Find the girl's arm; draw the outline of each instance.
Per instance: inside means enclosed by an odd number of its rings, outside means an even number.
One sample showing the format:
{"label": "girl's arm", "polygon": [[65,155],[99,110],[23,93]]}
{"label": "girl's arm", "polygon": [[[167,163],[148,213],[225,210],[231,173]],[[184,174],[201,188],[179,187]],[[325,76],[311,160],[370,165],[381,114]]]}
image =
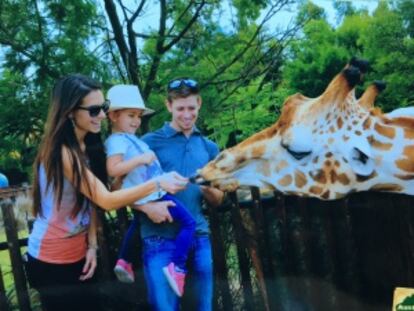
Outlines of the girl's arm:
{"label": "girl's arm", "polygon": [[[144,197],[154,192],[164,190],[171,193],[175,193],[185,188],[188,180],[175,172],[164,174],[139,185],[129,188],[110,192],[105,186],[90,170],[86,168],[86,178],[81,180],[80,191],[83,194],[98,206],[106,210],[119,209]],[[62,156],[64,175],[67,179],[73,183],[74,179],[73,170],[73,161],[78,161],[77,159],[73,160],[72,159],[68,149],[65,146],[62,150]]]}
{"label": "girl's arm", "polygon": [[135,168],[141,165],[149,164],[155,160],[156,158],[155,154],[151,151],[146,152],[141,155],[132,158],[128,160],[124,161],[122,154],[118,154],[113,156],[111,156],[107,159],[106,163],[108,175],[112,177],[118,177],[123,176],[127,174]]}

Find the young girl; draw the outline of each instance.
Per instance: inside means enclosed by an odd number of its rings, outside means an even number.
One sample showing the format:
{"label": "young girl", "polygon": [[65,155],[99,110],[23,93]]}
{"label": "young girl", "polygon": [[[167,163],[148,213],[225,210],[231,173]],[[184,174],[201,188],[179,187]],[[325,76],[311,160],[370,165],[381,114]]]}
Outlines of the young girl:
{"label": "young girl", "polygon": [[[112,133],[105,142],[107,154],[107,171],[111,177],[120,177],[126,175],[122,182],[122,188],[128,188],[146,181],[163,173],[155,155],[143,141],[137,138],[135,134],[140,125],[142,116],[153,111],[146,108],[137,87],[132,85],[116,85],[109,90],[107,95],[111,102],[109,116],[111,123]],[[174,206],[169,208],[169,212],[175,222],[179,223],[179,230],[175,239],[175,252],[172,262],[162,269],[171,287],[176,294],[181,297],[183,293],[186,270],[185,265],[195,232],[195,221],[184,206],[174,197],[164,191],[152,194],[135,202],[135,206],[158,200],[174,202]],[[126,282],[133,282],[134,278],[128,246],[128,242],[137,229],[136,216],[133,221],[124,239],[119,258],[114,270],[119,280]]]}
{"label": "young girl", "polygon": [[83,310],[97,310],[98,300],[90,296],[83,285],[93,276],[96,265],[96,235],[92,227],[88,234],[94,205],[107,210],[119,208],[162,189],[174,193],[184,188],[187,180],[175,173],[164,174],[134,187],[113,192],[108,191],[105,184],[106,175],[104,150],[99,134],[102,122],[110,104],[105,100],[99,84],[91,79],[79,74],[71,74],[57,81],[53,89],[45,131],[34,165],[34,175],[33,192],[35,221],[28,240],[28,260],[26,266],[29,283],[38,290],[43,307],[48,311]]}

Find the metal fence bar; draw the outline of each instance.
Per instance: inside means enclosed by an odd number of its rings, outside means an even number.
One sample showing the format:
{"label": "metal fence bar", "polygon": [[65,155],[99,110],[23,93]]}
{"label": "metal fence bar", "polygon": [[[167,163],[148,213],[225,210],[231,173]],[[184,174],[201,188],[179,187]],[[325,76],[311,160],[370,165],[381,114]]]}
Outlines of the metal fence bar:
{"label": "metal fence bar", "polygon": [[7,240],[8,241],[10,258],[12,265],[12,272],[14,277],[15,285],[17,296],[18,303],[21,311],[31,311],[30,300],[27,287],[25,274],[24,273],[22,255],[21,257],[19,242],[17,232],[17,228],[16,221],[14,217],[13,208],[13,203],[11,199],[6,199],[1,202],[1,206],[6,234]]}

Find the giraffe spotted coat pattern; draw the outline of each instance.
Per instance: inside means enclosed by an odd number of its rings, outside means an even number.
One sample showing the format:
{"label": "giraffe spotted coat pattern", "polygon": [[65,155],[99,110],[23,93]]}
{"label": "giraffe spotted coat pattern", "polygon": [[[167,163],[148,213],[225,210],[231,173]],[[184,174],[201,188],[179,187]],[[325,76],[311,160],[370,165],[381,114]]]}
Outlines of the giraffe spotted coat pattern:
{"label": "giraffe spotted coat pattern", "polygon": [[223,151],[212,161],[199,171],[198,182],[208,182],[212,185],[226,191],[231,191],[243,186],[256,186],[280,191],[284,193],[329,200],[341,198],[351,192],[371,190],[414,194],[414,114],[411,108],[398,109],[388,114],[383,114],[379,109],[374,107],[374,99],[384,87],[384,83],[374,82],[358,100],[355,96],[354,88],[368,67],[367,61],[353,59],[330,83],[322,95],[316,98],[309,98],[299,93],[289,97],[285,102],[279,120],[273,125],[252,136],[234,147]]}

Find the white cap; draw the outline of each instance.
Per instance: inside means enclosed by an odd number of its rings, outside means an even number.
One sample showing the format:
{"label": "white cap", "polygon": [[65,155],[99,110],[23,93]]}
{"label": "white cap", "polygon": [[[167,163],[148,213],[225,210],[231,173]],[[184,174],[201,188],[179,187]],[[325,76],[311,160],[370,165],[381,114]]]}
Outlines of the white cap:
{"label": "white cap", "polygon": [[143,115],[147,115],[155,112],[153,109],[146,108],[143,100],[138,88],[136,85],[124,85],[120,84],[114,86],[109,89],[107,93],[107,97],[110,101],[110,106],[109,111],[113,111],[123,109],[127,109],[131,108],[136,109],[140,109],[144,111]]}

